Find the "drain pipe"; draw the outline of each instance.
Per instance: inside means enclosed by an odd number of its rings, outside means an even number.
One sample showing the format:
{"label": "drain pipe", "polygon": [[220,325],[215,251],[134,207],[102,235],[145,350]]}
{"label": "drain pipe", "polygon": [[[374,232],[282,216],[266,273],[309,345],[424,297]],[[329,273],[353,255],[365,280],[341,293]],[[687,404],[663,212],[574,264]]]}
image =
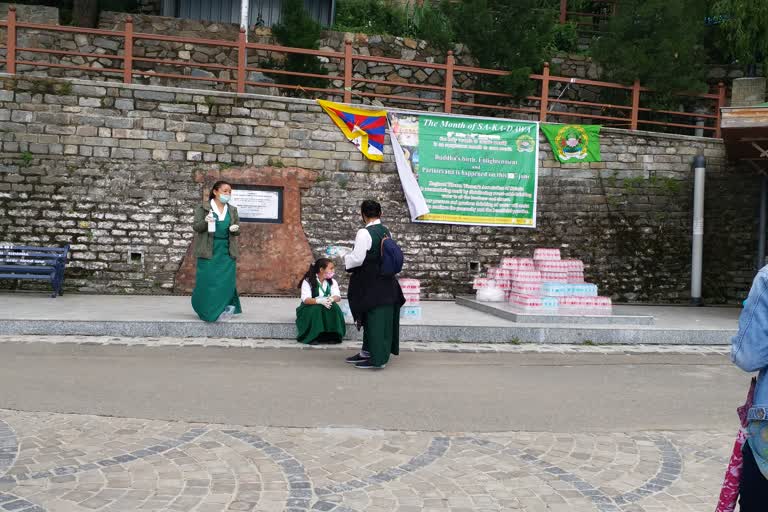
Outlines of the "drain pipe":
{"label": "drain pipe", "polygon": [[699,153],[694,159],[694,186],[693,219],[692,254],[691,277],[691,304],[697,306],[702,306],[702,271],[703,249],[704,219],[705,163],[705,157]]}

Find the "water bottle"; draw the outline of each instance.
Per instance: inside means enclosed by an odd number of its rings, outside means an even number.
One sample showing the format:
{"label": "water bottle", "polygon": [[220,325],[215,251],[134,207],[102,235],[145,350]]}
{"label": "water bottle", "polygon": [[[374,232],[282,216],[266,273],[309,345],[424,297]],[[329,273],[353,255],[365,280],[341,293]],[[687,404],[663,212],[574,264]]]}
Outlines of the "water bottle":
{"label": "water bottle", "polygon": [[216,229],[216,217],[213,211],[211,211],[210,214],[212,220],[208,222],[208,232],[211,233],[215,233]]}
{"label": "water bottle", "polygon": [[325,256],[332,259],[339,257],[343,257],[352,252],[352,249],[346,247],[340,246],[328,246],[325,250]]}

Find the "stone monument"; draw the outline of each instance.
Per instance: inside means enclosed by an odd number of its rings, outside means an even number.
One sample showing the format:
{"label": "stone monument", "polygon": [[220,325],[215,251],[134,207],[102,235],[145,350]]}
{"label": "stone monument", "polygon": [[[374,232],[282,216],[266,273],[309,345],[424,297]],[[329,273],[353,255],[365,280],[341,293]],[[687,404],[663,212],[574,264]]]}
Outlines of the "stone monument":
{"label": "stone monument", "polygon": [[[237,262],[237,290],[242,295],[298,295],[297,286],[313,257],[308,241],[301,224],[301,190],[310,188],[318,175],[314,172],[299,168],[251,167],[198,172],[194,180],[202,185],[203,196],[200,201],[206,201],[212,185],[220,179],[231,183],[233,190],[231,203],[237,206],[240,219],[240,255]],[[192,292],[195,282],[196,262],[191,244],[175,278],[175,292],[188,294]]]}
{"label": "stone monument", "polygon": [[737,107],[752,106],[764,103],[766,100],[766,78],[762,77],[753,77],[751,78],[741,78],[733,80],[732,89],[731,107]]}

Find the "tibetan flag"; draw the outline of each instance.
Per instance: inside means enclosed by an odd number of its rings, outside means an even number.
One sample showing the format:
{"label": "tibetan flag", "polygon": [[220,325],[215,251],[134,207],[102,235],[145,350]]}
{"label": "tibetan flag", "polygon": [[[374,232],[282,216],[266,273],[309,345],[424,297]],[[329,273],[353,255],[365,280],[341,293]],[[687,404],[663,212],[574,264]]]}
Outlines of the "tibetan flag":
{"label": "tibetan flag", "polygon": [[550,143],[555,159],[562,163],[595,162],[601,162],[600,145],[600,125],[573,125],[551,124],[541,124],[541,129]]}
{"label": "tibetan flag", "polygon": [[345,105],[322,100],[317,100],[319,104],[341,130],[350,142],[355,144],[362,153],[369,159],[375,161],[383,161],[383,150],[387,122],[386,111],[380,110],[368,110],[356,108]]}

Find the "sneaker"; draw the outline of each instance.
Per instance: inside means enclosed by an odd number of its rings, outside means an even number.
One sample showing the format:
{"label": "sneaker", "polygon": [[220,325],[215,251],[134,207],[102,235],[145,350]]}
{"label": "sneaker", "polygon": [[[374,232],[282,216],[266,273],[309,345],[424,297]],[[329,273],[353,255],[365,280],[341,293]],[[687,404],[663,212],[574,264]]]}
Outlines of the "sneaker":
{"label": "sneaker", "polygon": [[351,364],[355,364],[368,361],[369,358],[363,356],[359,353],[358,353],[353,356],[345,358],[345,362]]}
{"label": "sneaker", "polygon": [[229,313],[230,315],[234,315],[235,313],[235,306],[231,305],[227,305],[225,309],[225,312]]}
{"label": "sneaker", "polygon": [[385,368],[386,365],[376,366],[372,364],[369,360],[364,360],[366,361],[362,361],[355,364],[355,368],[360,369],[381,369]]}
{"label": "sneaker", "polygon": [[220,315],[217,320],[217,322],[224,322],[232,318],[233,314],[232,313],[229,309],[225,309]]}

